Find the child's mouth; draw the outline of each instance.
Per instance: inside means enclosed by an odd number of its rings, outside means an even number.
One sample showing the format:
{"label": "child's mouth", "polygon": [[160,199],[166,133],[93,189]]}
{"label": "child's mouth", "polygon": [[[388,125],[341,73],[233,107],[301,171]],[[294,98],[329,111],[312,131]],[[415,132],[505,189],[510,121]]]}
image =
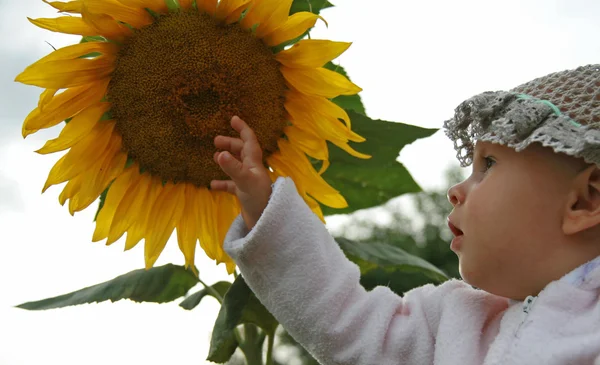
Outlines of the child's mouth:
{"label": "child's mouth", "polygon": [[462,230],[461,230],[457,227],[449,220],[448,221],[448,225],[451,231],[454,235],[456,237],[461,236],[464,234]]}

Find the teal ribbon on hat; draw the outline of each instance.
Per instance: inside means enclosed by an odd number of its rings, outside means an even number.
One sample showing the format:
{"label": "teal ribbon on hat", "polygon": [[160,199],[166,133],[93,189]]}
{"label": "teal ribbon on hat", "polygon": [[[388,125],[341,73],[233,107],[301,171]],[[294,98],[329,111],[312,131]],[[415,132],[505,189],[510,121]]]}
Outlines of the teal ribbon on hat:
{"label": "teal ribbon on hat", "polygon": [[548,100],[538,99],[526,94],[517,94],[517,98],[519,99],[532,100],[546,105],[550,107],[553,111],[555,115],[560,116],[562,115],[566,117],[573,125],[577,127],[581,127],[582,125],[571,118],[563,114],[558,107]]}

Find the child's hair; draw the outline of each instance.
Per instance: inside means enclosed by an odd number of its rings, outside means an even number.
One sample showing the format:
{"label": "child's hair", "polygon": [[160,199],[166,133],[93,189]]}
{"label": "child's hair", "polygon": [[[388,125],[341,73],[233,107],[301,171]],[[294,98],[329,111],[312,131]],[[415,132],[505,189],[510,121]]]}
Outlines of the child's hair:
{"label": "child's hair", "polygon": [[472,163],[475,141],[487,141],[504,145],[520,151],[535,142],[552,149],[556,152],[583,159],[586,163],[600,165],[600,65],[588,65],[572,70],[553,73],[533,80],[508,91],[486,92],[475,96],[462,103],[456,108],[454,117],[444,123],[445,132],[454,143],[458,159],[464,168]]}

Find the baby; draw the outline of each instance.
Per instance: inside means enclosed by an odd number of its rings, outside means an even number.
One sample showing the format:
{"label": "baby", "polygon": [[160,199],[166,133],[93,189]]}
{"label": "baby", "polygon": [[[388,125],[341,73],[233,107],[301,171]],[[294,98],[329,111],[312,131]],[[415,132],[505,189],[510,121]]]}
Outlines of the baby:
{"label": "baby", "polygon": [[456,108],[455,117],[443,123],[446,133],[453,141],[462,166],[473,165],[470,177],[447,192],[454,209],[447,220],[455,237],[450,246],[459,258],[462,280],[450,280],[438,286],[428,285],[411,290],[400,297],[384,286],[368,292],[359,284],[359,268],[347,259],[322,223],[303,202],[290,178],[279,178],[273,185],[262,162],[261,149],[252,130],[237,116],[230,122],[241,138],[218,136],[214,143],[221,151],[213,157],[231,181],[212,181],[212,188],[238,195],[243,211],[233,224],[224,243],[225,250],[235,260],[249,286],[286,329],[323,364],[385,365],[390,364],[488,364],[600,364],[600,65],[591,65],[538,78],[507,92],[487,92],[469,99]]}

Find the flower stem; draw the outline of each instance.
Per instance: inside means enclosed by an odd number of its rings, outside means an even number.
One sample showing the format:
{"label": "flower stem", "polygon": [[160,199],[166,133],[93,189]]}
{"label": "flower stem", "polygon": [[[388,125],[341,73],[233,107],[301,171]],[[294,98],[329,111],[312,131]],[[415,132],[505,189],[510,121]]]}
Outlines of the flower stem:
{"label": "flower stem", "polygon": [[[205,287],[205,289],[215,297],[222,306],[223,303],[223,298],[213,287],[208,285],[198,277],[198,281]],[[235,338],[239,345],[243,344],[243,341],[241,336],[237,328],[235,328],[234,331]]]}
{"label": "flower stem", "polygon": [[273,354],[274,340],[275,334],[273,333],[268,335],[268,347],[267,352],[266,365],[273,365]]}

